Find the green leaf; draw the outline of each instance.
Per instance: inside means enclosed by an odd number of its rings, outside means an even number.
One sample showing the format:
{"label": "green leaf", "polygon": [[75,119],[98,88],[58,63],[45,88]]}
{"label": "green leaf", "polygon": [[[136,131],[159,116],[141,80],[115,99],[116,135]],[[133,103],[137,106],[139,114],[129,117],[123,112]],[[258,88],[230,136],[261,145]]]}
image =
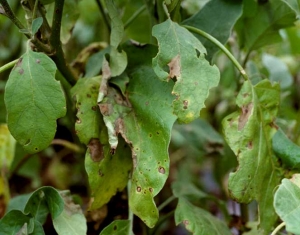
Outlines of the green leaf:
{"label": "green leaf", "polygon": [[259,207],[260,227],[263,234],[268,234],[273,225],[276,220],[276,215],[273,206],[273,190],[278,184],[280,179],[280,175],[278,171],[275,167],[275,163],[273,156],[271,141],[272,136],[276,132],[276,128],[273,122],[276,116],[280,99],[280,90],[278,84],[272,85],[268,80],[264,80],[253,87],[248,80],[246,81],[238,94],[236,102],[239,108],[238,111],[226,117],[223,121],[224,132],[226,140],[233,151],[237,155],[239,163],[237,171],[230,174],[228,187],[231,197],[242,203],[248,203],[255,199],[258,203]]}
{"label": "green leaf", "polygon": [[210,196],[204,192],[194,185],[193,183],[189,182],[188,182],[184,179],[179,179],[172,183],[172,191],[175,197],[179,197],[177,198],[184,197],[189,198],[197,200],[208,197]]}
{"label": "green leaf", "polygon": [[97,100],[101,79],[100,75],[99,77],[87,78],[82,78],[78,80],[75,86],[71,89],[72,96],[76,98],[77,120],[75,126],[75,130],[81,142],[87,145],[91,139],[99,137],[100,130],[100,126],[99,121],[101,119],[101,115],[99,109],[97,105]]}
{"label": "green leaf", "polygon": [[111,152],[108,144],[102,145],[98,140],[94,139],[88,146],[89,148],[86,153],[85,160],[85,165],[86,171],[88,175],[89,183],[91,189],[91,193],[93,200],[92,204],[89,209],[96,209],[101,207],[105,204],[108,203],[112,196],[114,196],[117,192],[124,189],[128,181],[129,174],[132,168],[132,160],[130,157],[130,149],[123,140],[120,140],[117,148],[113,156]]}
{"label": "green leaf", "polygon": [[133,234],[132,231],[128,230],[130,229],[130,221],[128,220],[116,220],[103,229],[99,235],[131,235]]}
{"label": "green leaf", "polygon": [[269,72],[269,79],[272,81],[277,82],[279,83],[281,88],[284,89],[289,88],[293,83],[293,78],[289,71],[289,70],[286,64],[278,58],[269,54],[264,53],[262,57],[262,62]]}
{"label": "green leaf", "polygon": [[298,20],[300,16],[300,0],[283,0],[283,2],[285,2],[290,8],[294,10],[297,15]]}
{"label": "green leaf", "polygon": [[73,28],[74,28],[76,22],[79,17],[80,13],[78,9],[78,0],[65,0],[63,11],[62,25],[61,28],[61,40],[64,44],[68,42],[71,37]]}
{"label": "green leaf", "polygon": [[[0,171],[9,169],[12,163],[14,158],[15,152],[16,141],[15,140],[11,135],[6,124],[0,124]],[[1,192],[1,188],[0,190]]]}
{"label": "green leaf", "polygon": [[205,235],[209,234],[212,235],[231,235],[231,232],[223,222],[219,220],[208,212],[204,210],[193,205],[183,198],[179,198],[178,204],[175,211],[175,221],[176,225],[183,223],[187,230],[194,234]]}
{"label": "green leaf", "polygon": [[300,147],[291,141],[284,133],[280,128],[273,137],[272,142],[272,144],[274,152],[278,158],[282,161],[284,167],[288,168],[289,169],[300,169]]}
{"label": "green leaf", "polygon": [[[179,123],[180,122],[188,123],[198,118],[202,108],[205,107],[204,102],[209,93],[209,89],[217,85],[219,81],[219,69],[215,66],[211,66],[204,58],[205,49],[199,40],[191,34],[188,30],[169,20],[168,20],[163,23],[153,26],[153,36],[157,38],[159,47],[159,51],[157,55],[153,60],[153,68],[158,77],[163,81],[168,81],[172,78],[177,78],[172,92],[176,97],[173,103],[173,108],[174,114],[178,116]],[[169,67],[169,72],[165,71],[167,66]]]}
{"label": "green leaf", "polygon": [[29,234],[31,235],[44,235],[45,233],[42,225],[38,220],[34,220],[34,228],[32,233]]}
{"label": "green leaf", "polygon": [[63,198],[64,202],[64,209],[60,215],[53,219],[53,225],[58,235],[86,235],[87,233],[87,228],[86,219],[79,205],[74,204],[74,203],[69,191],[64,191],[60,193]]}
{"label": "green leaf", "polygon": [[29,224],[30,217],[29,217],[25,215],[20,211],[16,210],[13,210],[9,212],[0,220],[0,235],[6,235],[11,234],[15,235],[16,234],[21,230],[25,223]]}
{"label": "green leaf", "polygon": [[54,2],[56,0],[39,0],[42,4],[46,5]]}
{"label": "green leaf", "polygon": [[127,65],[127,56],[125,52],[124,51],[118,52],[117,48],[122,40],[124,33],[124,26],[117,8],[116,7],[113,0],[105,0],[106,5],[109,17],[110,17],[111,21],[111,27],[112,29],[110,37],[110,44],[112,47],[110,53],[110,63],[111,73],[112,77],[120,75],[125,69]]}
{"label": "green leaf", "polygon": [[296,173],[291,180],[283,179],[281,184],[275,194],[274,199],[274,206],[277,213],[280,217],[286,224],[286,230],[291,233],[299,235],[300,233],[300,196],[300,186],[299,181],[300,175]]}
{"label": "green leaf", "polygon": [[40,27],[41,27],[43,23],[43,18],[41,17],[37,17],[39,18],[35,18],[32,23],[31,27],[31,31],[32,35],[35,35],[38,31]]}
{"label": "green leaf", "polygon": [[[219,40],[222,44],[226,43],[231,33],[233,27],[238,19],[242,14],[242,0],[234,1],[236,0],[212,0],[207,3],[200,11],[191,17],[183,21],[182,24],[192,26],[200,29],[204,31]],[[205,48],[206,48],[208,56],[209,61],[213,56],[219,49],[216,45],[204,38],[199,36],[200,35],[195,35],[202,43]]]}
{"label": "green leaf", "polygon": [[[281,41],[281,38],[279,34],[279,29],[285,28],[293,25],[296,19],[294,11],[282,1],[274,0],[270,0],[263,4],[259,4],[253,9],[248,9],[244,5],[244,14],[242,18],[238,21],[237,26],[237,31],[241,47],[245,47],[248,52],[250,52],[263,46],[272,44]],[[257,4],[256,2],[251,4]]]}
{"label": "green leaf", "polygon": [[44,54],[31,51],[27,51],[20,59],[11,72],[5,90],[5,102],[7,109],[8,116],[7,120],[9,129],[14,138],[22,145],[27,152],[32,153],[38,152],[46,148],[51,142],[54,136],[56,129],[56,120],[66,114],[66,103],[63,91],[59,82],[55,80],[56,67],[54,63],[49,57]]}
{"label": "green leaf", "polygon": [[38,189],[34,192],[33,192],[25,206],[24,211],[25,214],[29,214],[34,217],[38,217],[37,216],[40,211],[40,210],[44,210],[42,205],[45,205],[44,202],[45,201],[49,211],[53,219],[57,218],[62,212],[64,207],[64,202],[57,190],[56,191],[53,187],[47,186],[45,186]]}

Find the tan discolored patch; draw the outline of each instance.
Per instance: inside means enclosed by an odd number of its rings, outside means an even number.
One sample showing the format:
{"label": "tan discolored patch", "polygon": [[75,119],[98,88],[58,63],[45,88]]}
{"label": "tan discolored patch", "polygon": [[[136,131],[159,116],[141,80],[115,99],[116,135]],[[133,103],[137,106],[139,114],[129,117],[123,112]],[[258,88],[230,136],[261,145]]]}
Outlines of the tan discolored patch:
{"label": "tan discolored patch", "polygon": [[98,162],[102,160],[104,158],[103,147],[99,140],[95,138],[94,138],[92,139],[91,139],[88,145],[87,145],[90,151],[91,158],[94,162]]}
{"label": "tan discolored patch", "polygon": [[175,77],[177,78],[181,76],[181,72],[180,59],[180,55],[178,55],[174,57],[168,64],[170,72],[169,73],[169,78],[173,78]]}
{"label": "tan discolored patch", "polygon": [[242,107],[242,113],[239,118],[238,123],[238,130],[239,130],[243,129],[247,122],[253,108],[253,103],[249,103],[248,105]]}

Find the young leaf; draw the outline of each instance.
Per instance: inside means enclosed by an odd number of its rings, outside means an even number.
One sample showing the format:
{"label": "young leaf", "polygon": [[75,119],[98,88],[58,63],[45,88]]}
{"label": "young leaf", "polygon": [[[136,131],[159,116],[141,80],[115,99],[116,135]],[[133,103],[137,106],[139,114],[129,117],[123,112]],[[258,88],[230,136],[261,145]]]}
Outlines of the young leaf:
{"label": "young leaf", "polygon": [[183,223],[187,230],[195,234],[199,234],[204,235],[208,234],[215,235],[231,235],[232,233],[224,223],[213,216],[208,212],[200,208],[195,206],[190,203],[185,199],[180,197],[175,212],[175,221],[176,225]]}
{"label": "young leaf", "polygon": [[245,8],[247,6],[244,6],[244,13],[243,17],[238,21],[237,27],[237,31],[241,47],[245,47],[249,52],[256,49],[260,48],[260,47],[281,41],[281,38],[279,34],[279,29],[285,28],[293,25],[296,19],[294,11],[282,1],[274,0],[270,0],[262,4],[252,3],[256,5],[255,10]]}
{"label": "young leaf", "polygon": [[21,230],[25,223],[29,224],[30,217],[29,217],[25,215],[20,211],[16,210],[13,210],[9,212],[0,220],[0,235],[16,234]]}
{"label": "young leaf", "polygon": [[274,152],[278,158],[282,161],[284,167],[286,167],[289,169],[300,169],[300,147],[291,141],[284,133],[280,128],[273,137],[272,142],[272,144]]}
{"label": "young leaf", "polygon": [[64,191],[60,193],[63,198],[64,202],[64,209],[60,215],[53,219],[53,225],[58,235],[86,235],[87,233],[87,226],[85,217],[82,212],[80,205],[76,205],[73,201],[69,191]]}
{"label": "young leaf", "polygon": [[[200,11],[191,17],[183,21],[182,24],[192,26],[200,29],[208,33],[217,39],[223,44],[227,42],[233,27],[238,19],[242,14],[242,1],[215,0],[208,2]],[[194,35],[203,43],[201,44],[206,48],[209,61],[213,56],[219,49],[217,46],[206,39],[198,35]]]}
{"label": "young leaf", "polygon": [[32,35],[35,35],[37,33],[43,22],[43,18],[41,17],[37,17],[39,18],[35,18],[32,23],[31,28],[32,26],[31,31]]}
{"label": "young leaf", "polygon": [[[174,114],[178,116],[179,123],[180,122],[188,123],[198,118],[202,108],[205,107],[204,102],[209,93],[209,89],[217,85],[219,81],[219,71],[216,66],[212,66],[205,60],[204,55],[206,51],[201,42],[186,29],[168,19],[167,21],[153,27],[152,35],[158,39],[159,51],[157,55],[153,60],[153,68],[158,77],[163,81],[168,81],[173,78],[177,78],[172,92],[176,97],[173,103],[173,108]],[[167,66],[169,67],[169,72],[165,71]]]}
{"label": "young leaf", "polygon": [[268,234],[273,225],[276,220],[276,215],[273,206],[273,190],[278,185],[280,178],[279,172],[276,170],[272,152],[271,139],[276,130],[273,122],[276,116],[278,108],[280,96],[279,84],[272,85],[268,80],[263,80],[255,86],[252,86],[249,81],[245,82],[237,97],[237,104],[241,110],[226,117],[223,121],[223,126],[226,140],[233,151],[237,155],[239,163],[237,171],[230,174],[228,186],[230,194],[237,201],[243,203],[248,203],[253,200],[257,200],[259,207],[260,226],[262,234]]}
{"label": "young leaf", "polygon": [[131,235],[133,234],[132,231],[128,230],[130,229],[130,221],[128,220],[115,220],[105,228],[103,229],[99,235]]}
{"label": "young leaf", "polygon": [[281,184],[275,194],[274,199],[274,206],[277,213],[280,217],[286,224],[286,230],[291,233],[299,235],[300,233],[300,206],[299,208],[300,202],[300,174],[295,174],[297,175],[293,175],[293,178],[289,180],[287,179],[283,179]]}
{"label": "young leaf", "polygon": [[5,102],[7,109],[8,116],[7,120],[9,129],[14,138],[22,145],[27,152],[32,153],[38,152],[46,148],[51,142],[54,136],[56,129],[56,120],[66,114],[66,103],[63,91],[59,82],[55,80],[56,67],[54,63],[49,57],[44,54],[35,52],[29,50],[21,57],[16,65],[11,72],[5,90]]}

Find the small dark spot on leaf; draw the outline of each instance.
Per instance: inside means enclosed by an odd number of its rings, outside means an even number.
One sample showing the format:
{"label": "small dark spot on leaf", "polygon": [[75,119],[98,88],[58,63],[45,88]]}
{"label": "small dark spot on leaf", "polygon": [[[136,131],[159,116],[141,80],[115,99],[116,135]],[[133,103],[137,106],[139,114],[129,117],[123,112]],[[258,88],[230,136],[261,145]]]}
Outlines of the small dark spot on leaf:
{"label": "small dark spot on leaf", "polygon": [[145,194],[146,196],[147,192],[146,189],[145,191],[144,189],[143,194]]}
{"label": "small dark spot on leaf", "polygon": [[38,151],[38,149],[39,148],[35,147],[35,151]]}
{"label": "small dark spot on leaf", "polygon": [[187,109],[188,107],[189,102],[186,100],[184,100],[183,103],[183,109]]}
{"label": "small dark spot on leaf", "polygon": [[159,135],[161,133],[157,131],[156,134]]}
{"label": "small dark spot on leaf", "polygon": [[24,69],[22,68],[20,68],[19,73],[20,74],[22,75],[24,73]]}
{"label": "small dark spot on leaf", "polygon": [[141,171],[138,173],[143,174],[143,172]]}
{"label": "small dark spot on leaf", "polygon": [[91,157],[94,162],[98,162],[102,160],[104,157],[103,151],[103,147],[99,140],[95,138],[93,138],[93,140],[92,138],[87,146],[89,148]]}
{"label": "small dark spot on leaf", "polygon": [[141,192],[142,188],[141,190],[141,187],[138,186],[137,188],[137,192]]}
{"label": "small dark spot on leaf", "polygon": [[115,225],[113,228],[113,230],[117,230],[117,226]]}
{"label": "small dark spot on leaf", "polygon": [[165,168],[160,166],[158,169],[159,173],[164,174],[165,174]]}
{"label": "small dark spot on leaf", "polygon": [[150,104],[149,103],[148,101],[146,102],[145,103],[146,106]]}
{"label": "small dark spot on leaf", "polygon": [[248,144],[247,148],[248,147],[250,149],[254,148],[253,147],[253,145],[252,141],[249,141]]}
{"label": "small dark spot on leaf", "polygon": [[95,111],[97,110],[97,106],[92,106],[92,110]]}
{"label": "small dark spot on leaf", "polygon": [[198,82],[194,82],[194,85],[197,86],[198,84]]}
{"label": "small dark spot on leaf", "polygon": [[99,168],[98,174],[101,178],[102,176],[103,178],[104,174]]}
{"label": "small dark spot on leaf", "polygon": [[158,164],[159,165],[162,163],[159,161]]}
{"label": "small dark spot on leaf", "polygon": [[149,134],[149,137],[152,138],[152,134]]}
{"label": "small dark spot on leaf", "polygon": [[152,194],[153,191],[153,188],[149,188],[149,190]]}
{"label": "small dark spot on leaf", "polygon": [[40,63],[40,59],[36,59],[36,63],[40,64],[38,63]]}
{"label": "small dark spot on leaf", "polygon": [[248,93],[244,93],[243,96],[245,98],[250,95]]}
{"label": "small dark spot on leaf", "polygon": [[60,9],[58,8],[56,8],[55,11],[56,14],[59,14],[60,13]]}
{"label": "small dark spot on leaf", "polygon": [[22,64],[22,62],[23,58],[20,58],[17,63],[16,66],[16,67],[20,67]]}
{"label": "small dark spot on leaf", "polygon": [[183,220],[183,224],[185,225],[189,225],[189,221],[187,220]]}
{"label": "small dark spot on leaf", "polygon": [[110,154],[113,155],[115,154],[116,150],[115,148],[111,148],[110,150]]}
{"label": "small dark spot on leaf", "polygon": [[91,94],[87,94],[87,97],[90,98],[91,98]]}

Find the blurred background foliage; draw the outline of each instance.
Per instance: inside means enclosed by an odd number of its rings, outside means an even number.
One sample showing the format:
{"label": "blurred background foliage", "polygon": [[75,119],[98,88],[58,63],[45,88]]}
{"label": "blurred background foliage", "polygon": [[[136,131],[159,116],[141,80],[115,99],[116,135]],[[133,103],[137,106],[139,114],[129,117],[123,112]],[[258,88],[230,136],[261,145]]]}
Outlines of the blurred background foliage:
{"label": "blurred background foliage", "polygon": [[[165,187],[156,199],[158,206],[172,195],[172,187],[187,187],[191,198],[198,204],[219,217],[229,220],[228,215],[220,210],[222,203],[229,208],[229,213],[238,216],[239,210],[238,205],[229,199],[226,190],[228,175],[237,165],[236,158],[223,139],[221,122],[224,117],[236,109],[235,99],[242,83],[242,78],[231,62],[223,53],[219,52],[213,56],[212,63],[216,63],[221,72],[221,78],[219,86],[211,90],[210,95],[206,103],[206,108],[201,111],[201,118],[187,125],[175,125],[172,132],[172,139],[169,150],[171,159],[170,176]],[[236,25],[226,45],[233,55],[243,63],[252,82],[256,83],[265,78],[281,83],[281,103],[277,123],[296,144],[300,145],[300,24],[280,30],[280,40],[274,44],[256,48],[250,52],[244,45],[241,27],[244,27],[243,19],[250,11],[246,10]],[[87,178],[84,167],[84,148],[74,136],[74,127],[67,117],[59,121],[58,130],[55,139],[61,139],[76,143],[80,147],[77,153],[67,148],[54,144],[44,151],[34,155],[27,155],[17,143],[14,159],[9,167],[9,183],[11,197],[28,193],[43,185],[51,185],[58,189],[70,189],[72,193],[80,196],[84,208],[88,206],[89,194]],[[105,48],[109,42],[109,30],[96,0],[83,0],[77,2],[73,1],[79,7],[72,7],[72,1],[65,1],[70,3],[69,13],[69,20],[64,23],[63,37],[65,54],[68,62],[84,76],[85,65],[89,60],[89,56]],[[126,28],[124,42],[130,39],[140,43],[156,43],[151,34],[151,29],[153,25],[165,20],[165,16],[159,15],[154,19],[146,8],[133,22],[129,21],[133,14],[151,1],[141,0],[120,0],[116,2]],[[0,66],[5,64],[19,57],[24,51],[26,47],[26,39],[12,23],[5,16],[0,16]],[[89,234],[97,234],[113,219],[127,218],[126,192],[120,192],[106,206],[91,214],[87,214],[89,229]],[[184,19],[198,12],[209,0],[182,0],[181,16]],[[153,230],[151,234],[185,234],[180,227],[175,229],[174,221],[162,219],[160,229]],[[0,123],[6,123],[6,115],[4,103],[4,90],[9,71],[0,74]],[[9,1],[13,10],[25,24],[24,12],[20,6],[18,0]],[[171,203],[160,212],[166,215],[176,206]],[[145,229],[141,223],[136,225],[136,235]],[[49,234],[55,234],[51,225],[46,223]],[[239,219],[231,221],[233,227],[239,223]],[[83,51],[89,47],[92,51]],[[49,12],[54,10],[48,7]],[[86,57],[84,53],[90,53]]]}

